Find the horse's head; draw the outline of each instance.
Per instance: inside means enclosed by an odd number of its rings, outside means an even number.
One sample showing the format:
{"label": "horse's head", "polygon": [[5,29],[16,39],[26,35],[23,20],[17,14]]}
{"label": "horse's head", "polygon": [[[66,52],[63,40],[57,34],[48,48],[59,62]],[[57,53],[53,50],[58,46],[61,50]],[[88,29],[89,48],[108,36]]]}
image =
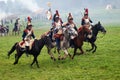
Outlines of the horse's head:
{"label": "horse's head", "polygon": [[101,25],[100,21],[94,26],[96,27],[98,31],[100,31],[104,33],[106,33],[106,32],[105,28]]}
{"label": "horse's head", "polygon": [[49,36],[48,36],[44,34],[42,36],[41,34],[41,39],[42,39],[44,44],[48,47],[53,47],[52,42]]}
{"label": "horse's head", "polygon": [[70,33],[68,28],[63,28],[63,34],[65,38],[65,39],[69,39],[70,37]]}

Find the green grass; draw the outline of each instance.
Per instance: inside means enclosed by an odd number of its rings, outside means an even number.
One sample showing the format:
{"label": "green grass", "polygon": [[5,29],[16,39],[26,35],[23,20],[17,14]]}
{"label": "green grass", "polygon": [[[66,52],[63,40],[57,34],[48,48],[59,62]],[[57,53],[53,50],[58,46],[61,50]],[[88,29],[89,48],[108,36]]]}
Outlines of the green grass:
{"label": "green grass", "polygon": [[[11,55],[10,59],[7,59],[7,51],[10,50],[10,49],[15,42],[20,41],[21,41],[21,35],[19,36],[12,36],[0,37],[0,80],[119,80],[120,78],[120,27],[118,26],[114,26],[110,27],[106,27],[107,33],[103,38],[99,38],[103,35],[101,33],[99,34],[98,39],[96,42],[96,43],[98,47],[96,53],[87,52],[83,55],[77,56],[75,56],[74,60],[72,60],[68,58],[66,60],[58,61],[52,61],[47,53],[47,51],[46,47],[43,48],[41,53],[38,58],[40,68],[37,68],[36,64],[35,66],[34,64],[32,69],[30,66],[33,58],[32,56],[26,57],[26,55],[23,55],[20,59],[18,64],[16,65],[12,65],[14,61],[14,56],[15,52]],[[42,33],[43,33],[48,30],[46,29],[38,29],[40,30],[35,30],[35,34],[38,39]],[[85,43],[83,47],[84,51],[89,48],[90,48],[90,44],[86,43]],[[69,49],[69,51],[72,55],[73,53],[73,49]],[[56,58],[57,58],[57,54],[54,54]]]}

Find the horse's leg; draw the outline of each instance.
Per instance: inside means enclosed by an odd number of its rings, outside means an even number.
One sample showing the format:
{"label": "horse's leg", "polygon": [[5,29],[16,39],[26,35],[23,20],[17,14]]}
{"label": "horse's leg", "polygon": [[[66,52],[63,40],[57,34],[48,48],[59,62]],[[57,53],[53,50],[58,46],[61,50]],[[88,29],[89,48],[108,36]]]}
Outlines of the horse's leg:
{"label": "horse's leg", "polygon": [[12,34],[13,36],[14,32],[12,29]]}
{"label": "horse's leg", "polygon": [[56,46],[54,49],[54,53],[56,53]]}
{"label": "horse's leg", "polygon": [[16,35],[16,30],[15,32],[15,37]]}
{"label": "horse's leg", "polygon": [[85,50],[89,52],[93,50],[95,46],[93,42],[90,42],[92,48],[88,50]]}
{"label": "horse's leg", "polygon": [[19,58],[22,56],[23,52],[18,52],[20,53],[15,54],[15,60],[14,65],[18,63]]}
{"label": "horse's leg", "polygon": [[61,59],[60,50],[61,49],[57,49],[58,55],[58,60],[60,60]]}
{"label": "horse's leg", "polygon": [[71,55],[69,54],[67,49],[66,49],[64,50],[63,50],[65,54],[64,55],[63,59],[66,59],[67,55],[68,57],[68,54],[71,59]]}
{"label": "horse's leg", "polygon": [[31,64],[31,68],[32,66],[35,62],[36,61],[36,57],[35,55],[32,63]]}
{"label": "horse's leg", "polygon": [[81,52],[80,54],[83,54],[84,52],[82,48],[82,46],[80,47],[79,48]]}
{"label": "horse's leg", "polygon": [[51,51],[51,48],[46,48],[48,49],[48,53],[51,57],[51,60],[52,58],[55,62],[57,60],[55,58]]}
{"label": "horse's leg", "polygon": [[39,69],[39,66],[37,58],[38,55],[34,55],[34,58],[32,63],[31,64],[31,68],[32,66],[36,61],[37,68],[38,67]]}
{"label": "horse's leg", "polygon": [[94,44],[95,49],[91,52],[93,53],[96,52],[97,46]]}
{"label": "horse's leg", "polygon": [[74,58],[74,57],[76,54],[77,48],[74,48],[74,53],[72,57],[73,60]]}
{"label": "horse's leg", "polygon": [[36,64],[39,69],[39,66],[38,61],[36,56]]}
{"label": "horse's leg", "polygon": [[19,29],[18,31],[18,36],[19,34]]}

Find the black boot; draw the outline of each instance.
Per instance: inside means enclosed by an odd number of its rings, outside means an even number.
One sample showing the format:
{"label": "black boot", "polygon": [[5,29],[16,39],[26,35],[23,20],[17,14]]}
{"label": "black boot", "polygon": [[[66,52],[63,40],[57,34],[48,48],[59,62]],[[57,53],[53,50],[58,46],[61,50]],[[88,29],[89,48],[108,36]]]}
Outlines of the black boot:
{"label": "black boot", "polygon": [[29,46],[26,46],[26,55],[28,58],[29,50]]}
{"label": "black boot", "polygon": [[74,48],[74,40],[72,38],[70,41],[70,47],[73,48]]}

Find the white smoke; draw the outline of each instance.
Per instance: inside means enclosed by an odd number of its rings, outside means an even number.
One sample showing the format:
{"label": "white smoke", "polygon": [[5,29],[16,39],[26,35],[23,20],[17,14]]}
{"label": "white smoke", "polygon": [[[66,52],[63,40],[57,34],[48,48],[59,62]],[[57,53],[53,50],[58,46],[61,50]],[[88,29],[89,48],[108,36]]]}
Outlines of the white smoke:
{"label": "white smoke", "polygon": [[38,9],[39,11],[39,7],[36,1],[34,0],[19,0],[20,4],[21,2],[23,6],[29,10],[33,12],[37,11]]}

